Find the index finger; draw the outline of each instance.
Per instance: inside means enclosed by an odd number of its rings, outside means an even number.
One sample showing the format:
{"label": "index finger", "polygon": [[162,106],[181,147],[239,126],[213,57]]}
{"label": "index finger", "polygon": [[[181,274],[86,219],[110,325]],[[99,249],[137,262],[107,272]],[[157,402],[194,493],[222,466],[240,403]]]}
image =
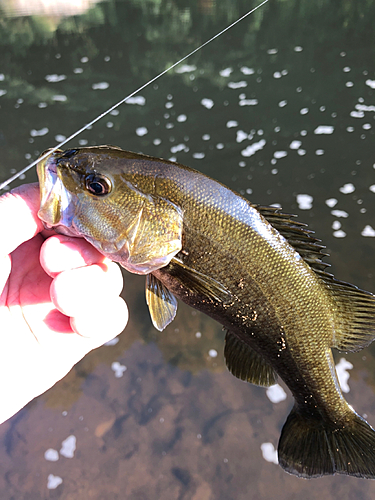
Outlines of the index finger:
{"label": "index finger", "polygon": [[0,256],[8,255],[24,242],[30,239],[44,229],[43,224],[37,215],[39,208],[40,199],[38,183],[33,183],[20,186],[0,197],[0,232],[1,236],[0,243]]}

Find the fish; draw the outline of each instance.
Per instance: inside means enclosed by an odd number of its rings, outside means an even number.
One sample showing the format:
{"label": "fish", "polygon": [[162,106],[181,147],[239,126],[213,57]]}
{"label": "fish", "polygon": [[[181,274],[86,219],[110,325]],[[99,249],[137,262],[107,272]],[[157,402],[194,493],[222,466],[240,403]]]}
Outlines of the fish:
{"label": "fish", "polygon": [[114,146],[93,146],[52,152],[37,164],[40,189],[40,207],[38,215],[46,227],[66,235],[84,238],[103,254],[130,272],[146,276],[146,299],[153,325],[161,332],[175,318],[178,299],[218,321],[226,331],[224,354],[228,370],[241,380],[267,387],[275,384],[279,376],[289,388],[294,398],[294,405],[282,429],[278,447],[278,462],[286,472],[304,478],[310,478],[337,473],[375,479],[375,431],[344,399],[335,369],[331,348],[346,352],[356,352],[369,345],[375,339],[375,295],[339,280],[326,271],[325,248],[308,227],[280,209],[254,204],[219,182],[195,170],[175,162],[126,151]]}

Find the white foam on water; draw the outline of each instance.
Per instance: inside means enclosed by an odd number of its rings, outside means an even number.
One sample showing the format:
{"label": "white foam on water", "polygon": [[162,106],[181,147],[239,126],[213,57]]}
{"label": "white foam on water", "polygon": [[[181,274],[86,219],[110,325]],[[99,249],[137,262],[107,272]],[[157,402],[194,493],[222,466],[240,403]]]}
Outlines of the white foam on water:
{"label": "white foam on water", "polygon": [[226,127],[229,128],[237,127],[238,126],[238,122],[234,120],[230,120],[226,123]]}
{"label": "white foam on water", "polygon": [[241,151],[241,155],[245,157],[249,157],[253,155],[258,151],[262,149],[265,145],[266,144],[266,140],[262,139],[258,142],[254,143],[251,145],[247,146],[247,148]]}
{"label": "white foam on water", "polygon": [[66,138],[66,136],[58,134],[58,135],[55,136],[55,141],[57,142],[61,142],[65,140]]}
{"label": "white foam on water", "polygon": [[99,82],[97,83],[92,84],[92,89],[95,90],[105,90],[110,87],[108,82]]}
{"label": "white foam on water", "polygon": [[251,135],[249,135],[245,132],[241,130],[238,130],[236,134],[236,142],[240,143],[241,142],[251,137]]}
{"label": "white foam on water", "polygon": [[346,234],[343,230],[339,229],[341,230],[337,230],[333,232],[333,236],[337,238],[342,238],[346,237]]}
{"label": "white foam on water", "polygon": [[375,237],[375,229],[373,229],[370,225],[366,225],[364,229],[362,230],[361,235],[365,237]]}
{"label": "white foam on water", "polygon": [[136,134],[141,137],[147,134],[148,133],[148,129],[145,127],[138,127],[136,130]]}
{"label": "white foam on water", "polygon": [[366,86],[367,84],[370,88],[375,89],[375,80],[367,79],[365,83],[366,83]]}
{"label": "white foam on water", "polygon": [[66,102],[67,100],[67,96],[63,95],[54,95],[52,98],[53,101],[58,102]]}
{"label": "white foam on water", "polygon": [[59,460],[59,455],[58,451],[51,448],[45,451],[44,456],[45,460],[54,462]]}
{"label": "white foam on water", "polygon": [[262,455],[264,459],[268,462],[276,464],[278,464],[278,456],[277,451],[272,443],[266,442],[268,443],[262,443],[261,446]]}
{"label": "white foam on water", "polygon": [[348,393],[350,390],[348,383],[349,377],[350,379],[350,373],[347,371],[353,368],[353,367],[352,363],[348,362],[345,358],[341,358],[339,362],[336,366],[336,370],[338,378],[341,388],[344,393]]}
{"label": "white foam on water", "polygon": [[355,186],[351,183],[346,183],[348,184],[343,184],[345,185],[341,187],[340,186],[339,191],[344,194],[349,194],[354,192],[355,190]]}
{"label": "white foam on water", "polygon": [[233,68],[229,67],[224,69],[219,72],[220,76],[225,77],[229,77],[232,72],[233,72]]}
{"label": "white foam on water", "polygon": [[350,114],[351,117],[358,118],[363,118],[365,116],[363,111],[351,111]]}
{"label": "white foam on water", "polygon": [[185,144],[181,143],[181,144],[176,145],[170,148],[170,152],[174,154],[181,151],[185,151],[188,150],[187,146]]}
{"label": "white foam on water", "polygon": [[229,82],[228,85],[229,88],[234,89],[244,88],[247,87],[247,82],[245,81],[240,81],[238,82]]}
{"label": "white foam on water", "polygon": [[253,68],[249,68],[249,67],[244,66],[240,68],[240,71],[245,75],[251,75],[255,73],[255,70]]}
{"label": "white foam on water", "polygon": [[279,159],[286,157],[288,155],[287,151],[275,151],[274,154],[274,158]]}
{"label": "white foam on water", "polygon": [[125,365],[121,365],[120,363],[116,361],[117,362],[112,362],[111,367],[111,368],[114,372],[114,374],[116,378],[121,378],[126,370],[127,370],[127,367]]}
{"label": "white foam on water", "polygon": [[296,198],[299,206],[299,209],[304,210],[308,210],[312,208],[313,198],[313,197],[307,194],[297,194]]}
{"label": "white foam on water", "polygon": [[177,121],[181,123],[186,121],[187,119],[187,115],[183,114],[181,114],[177,116]]}
{"label": "white foam on water", "polygon": [[326,205],[331,208],[335,207],[338,202],[338,200],[334,198],[330,198],[325,201]]}
{"label": "white foam on water", "polygon": [[205,158],[205,153],[203,152],[196,152],[192,154],[193,158],[197,159],[201,159]]}
{"label": "white foam on water", "polygon": [[210,349],[208,353],[211,358],[216,358],[218,354],[218,352],[214,349]]}
{"label": "white foam on water", "polygon": [[357,110],[358,111],[371,112],[375,111],[375,106],[373,105],[356,104],[355,107]]}
{"label": "white foam on water", "polygon": [[211,109],[214,105],[214,101],[211,99],[207,98],[203,98],[201,101],[201,104],[208,109]]}
{"label": "white foam on water", "polygon": [[76,438],[74,435],[70,435],[62,442],[62,446],[60,450],[60,455],[64,456],[66,458],[72,458],[74,457],[74,453],[76,449]]}
{"label": "white foam on water", "polygon": [[175,69],[175,72],[180,74],[194,71],[198,68],[194,65],[182,64]]}
{"label": "white foam on water", "polygon": [[314,134],[320,135],[323,134],[332,134],[334,131],[334,127],[332,126],[324,125],[320,125],[314,130]]}
{"label": "white foam on water", "polygon": [[289,148],[293,150],[298,150],[302,144],[302,142],[298,140],[294,140],[290,143]]}
{"label": "white foam on water", "polygon": [[48,476],[47,487],[49,489],[55,489],[63,482],[62,478],[58,476],[54,476],[53,474],[49,474]]}
{"label": "white foam on water", "polygon": [[272,403],[278,403],[285,400],[287,397],[287,395],[283,388],[278,384],[275,384],[267,388],[266,393],[267,396]]}
{"label": "white foam on water", "polygon": [[46,75],[45,79],[50,83],[54,83],[62,81],[66,79],[67,78],[66,75],[50,74],[52,75]]}
{"label": "white foam on water", "polygon": [[258,104],[258,100],[256,99],[242,99],[239,101],[239,105],[242,106],[254,106]]}
{"label": "white foam on water", "polygon": [[43,136],[47,134],[48,134],[49,130],[47,127],[45,127],[39,130],[33,129],[30,132],[31,137]]}
{"label": "white foam on water", "polygon": [[333,210],[332,209],[331,214],[334,215],[335,217],[346,218],[350,215],[348,213],[342,210]]}
{"label": "white foam on water", "polygon": [[142,96],[135,96],[125,100],[126,104],[132,104],[141,105],[141,106],[145,105],[146,101],[146,99]]}

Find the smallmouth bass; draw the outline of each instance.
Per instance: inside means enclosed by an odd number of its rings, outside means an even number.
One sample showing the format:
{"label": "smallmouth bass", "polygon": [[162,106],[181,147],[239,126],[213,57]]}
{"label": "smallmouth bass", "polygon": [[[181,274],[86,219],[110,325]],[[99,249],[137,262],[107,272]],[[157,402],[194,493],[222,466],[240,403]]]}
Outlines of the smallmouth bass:
{"label": "smallmouth bass", "polygon": [[146,275],[146,299],[154,326],[161,331],[174,319],[177,308],[177,298],[217,320],[227,329],[224,352],[228,369],[238,378],[263,386],[271,386],[279,375],[292,391],[295,403],[282,430],[278,448],[279,463],[287,472],[306,478],[339,473],[375,479],[375,430],[351,408],[342,396],[330,348],[357,352],[375,339],[375,296],[354,286],[337,280],[325,271],[323,247],[305,226],[274,208],[254,205],[222,184],[192,169],[176,163],[126,151],[108,145],[53,152],[37,165],[41,197],[39,216],[46,226],[66,235],[83,237],[101,252],[133,273]]}

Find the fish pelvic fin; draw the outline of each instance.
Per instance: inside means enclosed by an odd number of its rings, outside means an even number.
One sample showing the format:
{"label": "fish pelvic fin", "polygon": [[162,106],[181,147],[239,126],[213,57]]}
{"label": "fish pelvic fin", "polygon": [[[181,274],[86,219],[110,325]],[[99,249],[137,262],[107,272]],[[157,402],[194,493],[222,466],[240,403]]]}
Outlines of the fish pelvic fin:
{"label": "fish pelvic fin", "polygon": [[295,405],[283,427],[278,448],[278,456],[281,467],[291,474],[308,479],[325,475],[342,474],[371,479],[375,479],[375,431],[363,418],[348,408],[349,414],[345,417],[345,421],[336,423],[325,420],[317,415],[312,416],[302,411]]}
{"label": "fish pelvic fin", "polygon": [[238,338],[234,333],[227,331],[225,339],[225,344],[224,355],[228,370],[235,376],[240,379],[256,385],[268,387],[275,384],[277,380],[277,375],[272,367],[267,361],[267,360]]}
{"label": "fish pelvic fin", "polygon": [[172,322],[175,317],[177,310],[177,300],[173,294],[155,277],[151,274],[146,275],[146,302],[148,306],[152,322],[154,326],[157,330],[162,331]]}

